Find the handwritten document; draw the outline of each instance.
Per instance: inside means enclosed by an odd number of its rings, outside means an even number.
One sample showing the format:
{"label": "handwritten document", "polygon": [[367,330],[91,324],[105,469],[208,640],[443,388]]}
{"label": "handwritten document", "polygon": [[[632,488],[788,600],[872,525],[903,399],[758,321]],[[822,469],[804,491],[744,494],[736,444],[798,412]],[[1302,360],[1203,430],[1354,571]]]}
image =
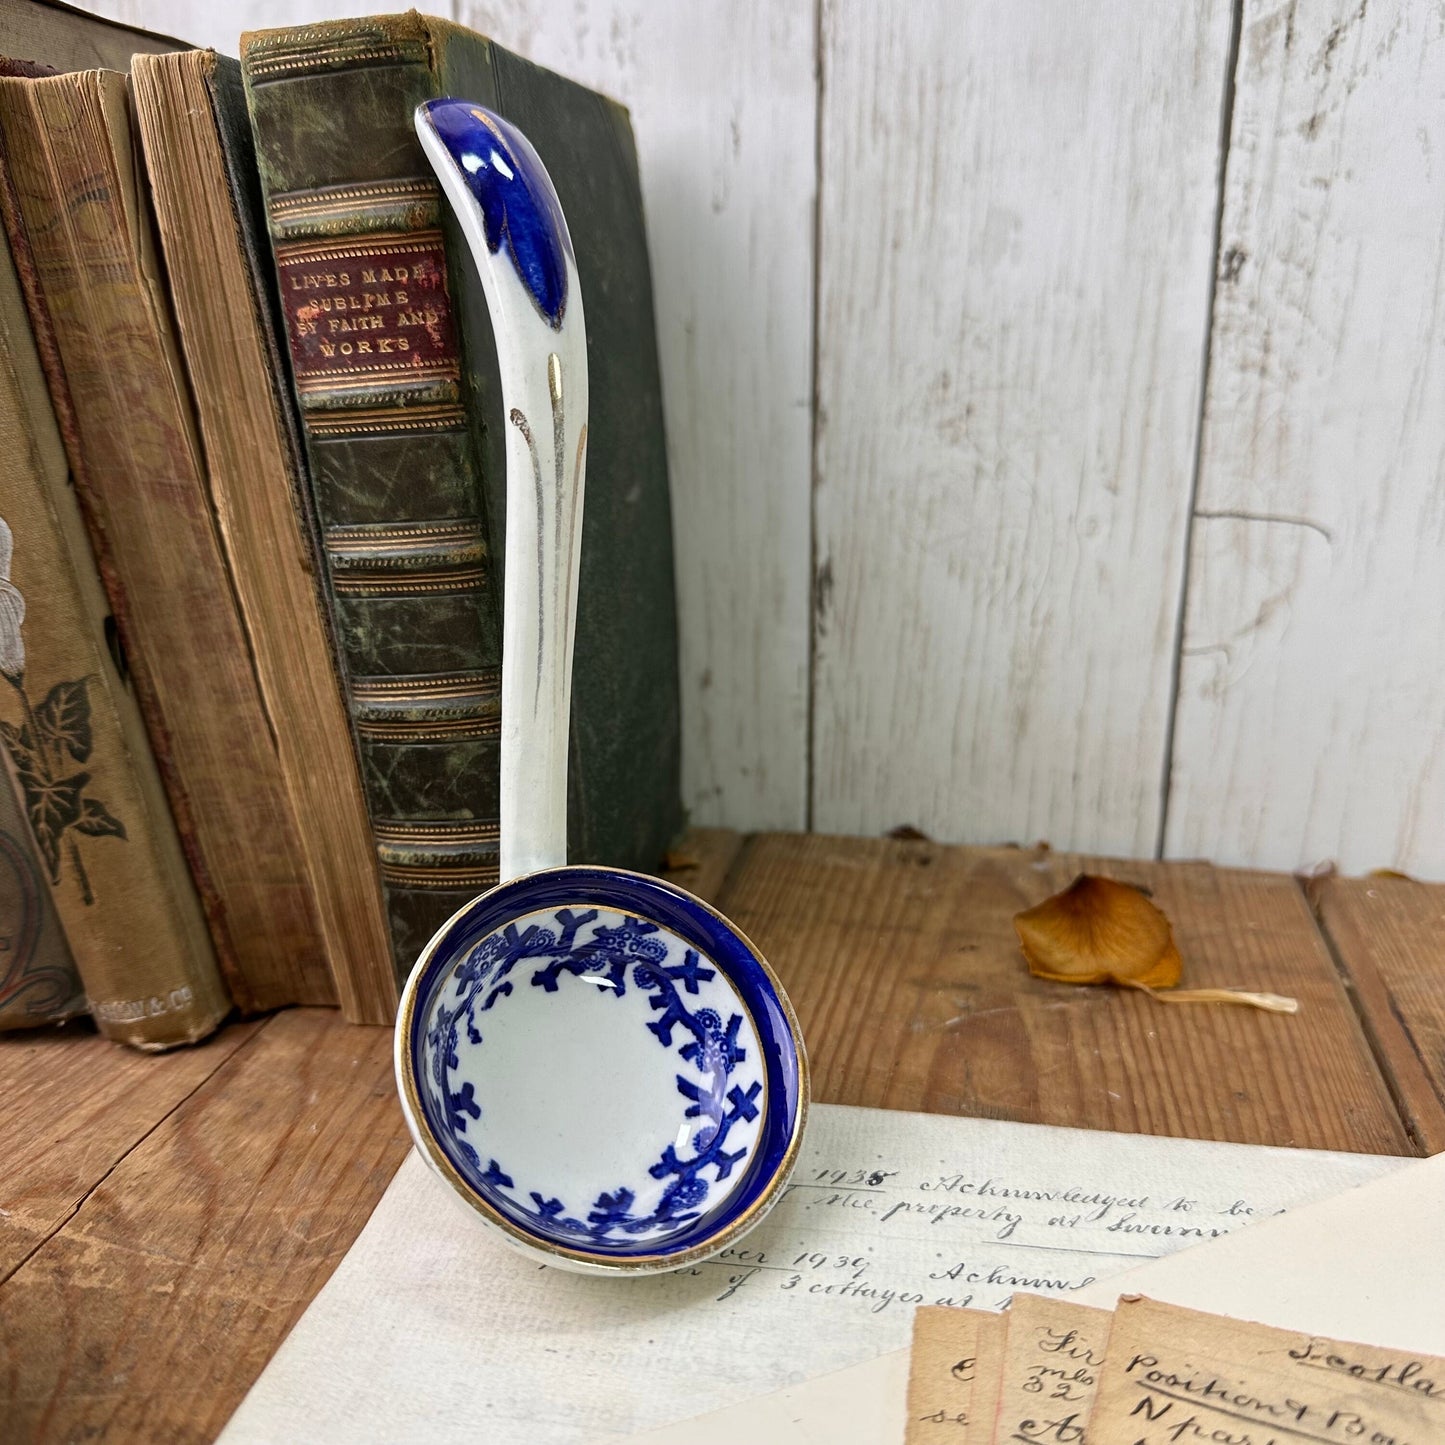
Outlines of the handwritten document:
{"label": "handwritten document", "polygon": [[227,1426],[226,1445],[299,1438],[311,1442],[430,1441],[452,1434],[497,1445],[599,1445],[774,1391],[906,1347],[917,1304],[999,1309],[1016,1289],[1054,1294],[1385,1173],[1402,1160],[1144,1137],[817,1105],[791,1189],[762,1225],[719,1259],[666,1276],[619,1280],[564,1274],[511,1254],[464,1213],[415,1155],[409,1156],[361,1236]]}
{"label": "handwritten document", "polygon": [[1082,1441],[1108,1351],[1112,1316],[1109,1311],[1023,1293],[1015,1297],[1006,1316],[1007,1324],[1003,1366],[992,1439],[995,1445],[1032,1445],[1036,1442],[1057,1442],[1061,1445]]}
{"label": "handwritten document", "polygon": [[1007,1319],[1004,1315],[982,1311],[921,1306],[915,1312],[907,1396],[906,1445],[991,1445],[993,1421],[1003,1365]]}
{"label": "handwritten document", "polygon": [[1233,1445],[1421,1445],[1445,1440],[1445,1359],[1347,1343],[1203,1313],[1134,1296],[1118,1302],[1110,1349],[1088,1430],[1090,1442],[1127,1442],[1131,1445],[1197,1445],[1201,1442],[1229,1442]]}
{"label": "handwritten document", "polygon": [[[1418,1351],[1445,1357],[1445,1237],[1445,1152],[1425,1160],[1398,1160],[1386,1173],[1205,1245],[1158,1258],[1085,1288],[1070,1299],[1112,1309],[1120,1295],[1136,1294],[1297,1331],[1316,1331],[1341,1339],[1361,1340],[1405,1354]],[[741,1441],[767,1441],[769,1445],[904,1445],[909,1351],[899,1350],[677,1423],[637,1432],[628,1445],[737,1445]]]}

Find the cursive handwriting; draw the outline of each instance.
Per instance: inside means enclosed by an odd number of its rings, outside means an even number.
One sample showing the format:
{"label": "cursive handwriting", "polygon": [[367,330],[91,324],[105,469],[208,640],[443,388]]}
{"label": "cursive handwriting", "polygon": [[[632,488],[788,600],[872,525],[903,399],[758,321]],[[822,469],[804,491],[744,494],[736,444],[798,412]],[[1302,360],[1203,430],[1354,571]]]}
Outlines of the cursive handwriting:
{"label": "cursive handwriting", "polygon": [[1391,1360],[1381,1365],[1367,1365],[1337,1352],[1340,1348],[1333,1341],[1312,1337],[1304,1346],[1287,1351],[1290,1358],[1304,1364],[1341,1372],[1353,1378],[1412,1391],[1431,1399],[1445,1398],[1445,1380],[1426,1373],[1426,1365],[1417,1359]]}

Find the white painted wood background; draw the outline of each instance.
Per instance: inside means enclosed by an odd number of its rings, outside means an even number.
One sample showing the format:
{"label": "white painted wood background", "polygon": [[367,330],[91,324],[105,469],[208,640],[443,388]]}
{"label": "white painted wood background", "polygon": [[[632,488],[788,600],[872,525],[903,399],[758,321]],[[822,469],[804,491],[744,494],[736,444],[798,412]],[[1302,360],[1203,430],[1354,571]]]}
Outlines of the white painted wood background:
{"label": "white painted wood background", "polygon": [[[1048,840],[1057,846],[1292,868],[1328,860],[1445,878],[1445,105],[1445,7],[1402,0],[1203,0],[1181,8],[1142,0],[871,3],[866,0],[456,0],[429,6],[629,103],[637,131],[655,277],[676,520],[683,657],[686,800],[699,823],[871,833],[910,823],[943,840]],[[233,52],[239,30],[357,12],[355,0],[93,0],[90,9]]]}

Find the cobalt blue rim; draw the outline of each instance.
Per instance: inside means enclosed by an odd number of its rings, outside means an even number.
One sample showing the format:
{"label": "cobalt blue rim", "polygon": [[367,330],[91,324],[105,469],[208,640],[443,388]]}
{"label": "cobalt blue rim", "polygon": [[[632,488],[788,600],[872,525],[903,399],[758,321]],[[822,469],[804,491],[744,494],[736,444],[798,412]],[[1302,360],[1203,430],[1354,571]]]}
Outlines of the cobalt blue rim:
{"label": "cobalt blue rim", "polygon": [[[797,1156],[807,1104],[806,1058],[792,1007],[760,953],[743,934],[707,904],[673,884],[649,876],[601,867],[577,866],[543,871],[498,886],[460,909],[427,945],[409,984],[399,1025],[404,1030],[403,1085],[433,1161],[474,1207],[521,1242],[540,1250],[603,1267],[686,1262],[714,1251],[755,1222],[756,1215],[770,1204]],[[417,1089],[417,1075],[423,1067],[426,1033],[435,997],[462,956],[489,933],[528,912],[577,904],[608,908],[664,925],[707,956],[725,975],[749,1013],[764,1056],[765,1098],[762,1129],[741,1183],[721,1204],[674,1234],[632,1245],[619,1242],[569,1243],[533,1227],[534,1219],[484,1183],[481,1165],[461,1155],[455,1135],[438,1117],[427,1090]]]}

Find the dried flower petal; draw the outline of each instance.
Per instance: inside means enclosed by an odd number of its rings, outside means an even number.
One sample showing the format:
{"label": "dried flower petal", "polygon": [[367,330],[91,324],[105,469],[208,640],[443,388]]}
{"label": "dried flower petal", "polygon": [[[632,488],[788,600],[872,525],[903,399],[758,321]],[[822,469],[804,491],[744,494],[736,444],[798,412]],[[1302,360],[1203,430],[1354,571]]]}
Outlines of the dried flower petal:
{"label": "dried flower petal", "polygon": [[1169,920],[1140,890],[1105,878],[1083,873],[1065,890],[1014,916],[1014,924],[1031,974],[1050,981],[1079,984],[1111,983],[1140,990],[1160,1003],[1227,1003],[1292,1014],[1299,1008],[1296,1000],[1274,994],[1216,988],[1155,992],[1173,989],[1182,974],[1182,960],[1173,939]]}
{"label": "dried flower petal", "polygon": [[1169,988],[1178,982],[1183,967],[1167,917],[1139,890],[1110,879],[1082,873],[1066,890],[1015,916],[1014,924],[1031,973],[1046,980],[1083,984],[1138,982],[1156,988]]}

